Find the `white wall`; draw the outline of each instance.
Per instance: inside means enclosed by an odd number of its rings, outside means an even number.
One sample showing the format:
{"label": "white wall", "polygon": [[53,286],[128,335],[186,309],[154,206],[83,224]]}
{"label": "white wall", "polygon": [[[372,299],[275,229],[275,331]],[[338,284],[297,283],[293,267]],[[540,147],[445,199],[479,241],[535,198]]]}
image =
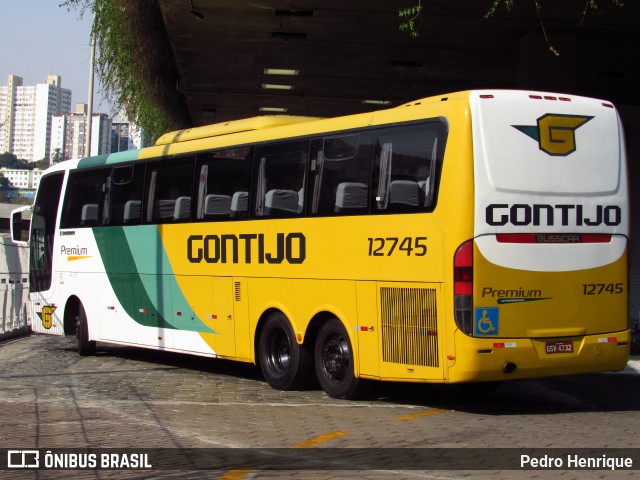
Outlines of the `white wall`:
{"label": "white wall", "polygon": [[8,238],[0,237],[0,339],[22,333],[26,333],[30,330],[31,320],[30,309],[28,305],[28,248],[16,245]]}

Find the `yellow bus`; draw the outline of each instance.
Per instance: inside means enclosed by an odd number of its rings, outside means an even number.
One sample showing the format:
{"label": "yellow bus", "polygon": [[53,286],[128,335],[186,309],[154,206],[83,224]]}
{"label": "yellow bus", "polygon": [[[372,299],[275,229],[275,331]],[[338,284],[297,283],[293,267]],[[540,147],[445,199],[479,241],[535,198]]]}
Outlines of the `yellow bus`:
{"label": "yellow bus", "polygon": [[383,111],[328,119],[271,115],[167,133],[149,148],[63,162],[50,168],[41,180],[32,213],[30,236],[30,302],[38,317],[32,326],[35,332],[78,336],[80,355],[93,355],[98,341],[257,363],[268,383],[276,389],[299,389],[315,377],[329,396],[354,399],[369,381],[469,383],[624,369],[629,352],[627,256],[629,220],[626,156],[621,122],[612,103],[576,96],[524,91],[488,90],[462,92],[423,99]]}

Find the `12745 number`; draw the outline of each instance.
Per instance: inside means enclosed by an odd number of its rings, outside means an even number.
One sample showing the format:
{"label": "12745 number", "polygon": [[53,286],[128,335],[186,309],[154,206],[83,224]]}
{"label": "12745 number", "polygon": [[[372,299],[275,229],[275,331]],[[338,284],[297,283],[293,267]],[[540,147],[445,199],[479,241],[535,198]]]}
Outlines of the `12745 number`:
{"label": "12745 number", "polygon": [[613,294],[620,294],[624,291],[622,283],[618,283],[614,284],[611,283],[607,284],[583,284],[583,295],[590,295]]}
{"label": "12745 number", "polygon": [[394,254],[406,254],[406,256],[425,256],[427,252],[427,244],[426,246],[427,237],[388,237],[384,238],[380,237],[372,238],[368,238],[368,256],[390,256]]}

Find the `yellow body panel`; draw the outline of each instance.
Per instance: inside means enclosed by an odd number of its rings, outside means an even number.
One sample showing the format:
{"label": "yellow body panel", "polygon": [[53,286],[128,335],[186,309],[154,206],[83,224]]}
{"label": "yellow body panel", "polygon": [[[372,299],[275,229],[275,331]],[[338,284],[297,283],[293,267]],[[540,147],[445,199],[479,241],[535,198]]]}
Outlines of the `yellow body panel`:
{"label": "yellow body panel", "polygon": [[[616,262],[596,268],[565,272],[536,272],[500,267],[489,262],[476,247],[474,251],[474,337],[455,331],[455,351],[450,351],[456,359],[449,363],[448,382],[489,381],[623,369],[628,359],[630,340],[630,334],[627,324],[627,307],[626,250]],[[547,342],[570,342],[574,351],[569,353],[559,352],[547,353]],[[589,284],[603,284],[600,294],[590,294]],[[491,318],[492,324],[486,323],[486,329],[481,327],[483,314]],[[503,371],[507,364],[512,364],[513,371]],[[492,308],[492,315],[486,314]]]}
{"label": "yellow body panel", "polygon": [[[504,339],[481,339],[469,337],[459,331],[455,332],[456,358],[451,364],[448,370],[448,382],[498,381],[546,376],[585,373],[597,371],[618,371],[624,368],[628,360],[630,339],[629,329],[623,331],[602,335],[567,337],[562,338],[574,342],[574,353],[562,353],[546,354],[545,349],[545,339],[516,338]],[[503,367],[509,363],[515,364],[516,369],[511,373],[503,373]]]}
{"label": "yellow body panel", "polygon": [[[600,267],[566,272],[527,271],[497,266],[486,260],[477,247],[474,253],[474,301],[476,309],[495,308],[499,314],[499,328],[489,335],[502,338],[547,337],[560,337],[580,335],[591,335],[625,330],[627,326],[627,302],[625,293],[628,289],[626,273],[627,261],[626,251],[616,262]],[[588,285],[603,285],[600,293],[589,294]],[[529,251],[535,251],[536,245],[531,245]]]}

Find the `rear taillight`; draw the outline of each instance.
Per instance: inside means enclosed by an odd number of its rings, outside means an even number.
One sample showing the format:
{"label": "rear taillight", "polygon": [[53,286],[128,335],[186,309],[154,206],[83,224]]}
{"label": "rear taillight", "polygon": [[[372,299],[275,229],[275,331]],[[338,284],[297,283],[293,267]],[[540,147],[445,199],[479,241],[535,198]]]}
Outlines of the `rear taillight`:
{"label": "rear taillight", "polygon": [[470,335],[473,329],[473,318],[472,314],[473,304],[473,241],[469,240],[460,246],[456,252],[454,258],[454,303],[455,319],[458,326],[463,332]]}

